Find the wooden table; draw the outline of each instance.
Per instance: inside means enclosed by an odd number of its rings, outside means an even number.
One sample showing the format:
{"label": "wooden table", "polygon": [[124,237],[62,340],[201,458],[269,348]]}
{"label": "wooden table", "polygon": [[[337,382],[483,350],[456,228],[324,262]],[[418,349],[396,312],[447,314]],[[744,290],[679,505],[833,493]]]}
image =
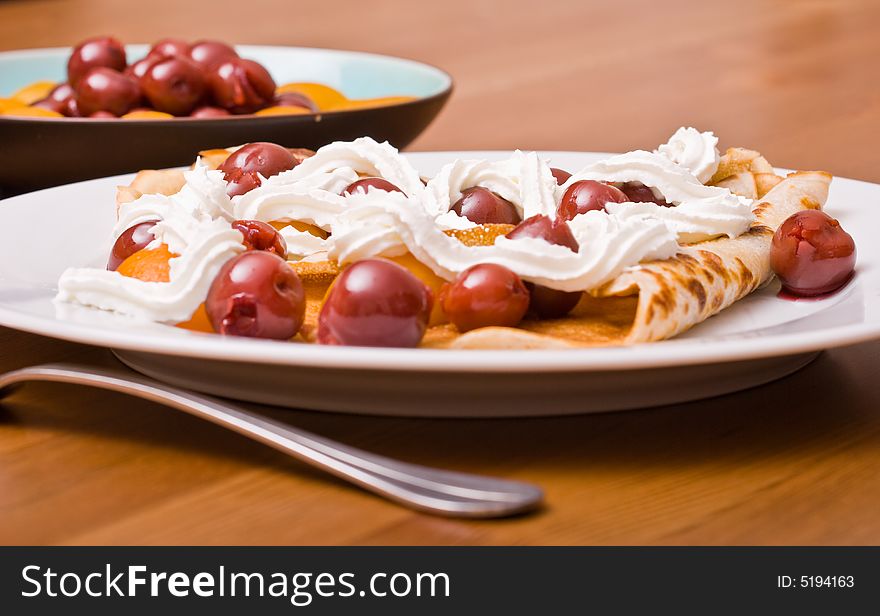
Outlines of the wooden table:
{"label": "wooden table", "polygon": [[[538,482],[546,488],[548,507],[537,515],[499,522],[462,522],[415,514],[360,492],[235,435],[158,406],[107,393],[48,384],[29,386],[0,406],[0,543],[197,544],[557,544],[700,543],[771,544],[880,543],[880,344],[829,351],[795,376],[754,390],[695,403],[629,413],[515,421],[436,421],[372,418],[274,410],[271,415],[347,442],[411,461]],[[341,47],[409,56],[443,66],[457,77],[456,91],[448,108],[412,149],[524,148],[620,151],[653,147],[681,124],[715,130],[724,143],[757,147],[775,164],[880,181],[876,152],[880,113],[880,82],[878,78],[880,4],[874,0],[695,2],[680,0],[619,2],[381,2],[294,3],[275,1],[226,2],[42,0],[0,2],[0,48],[64,45],[97,33],[112,33],[129,42],[149,41],[163,36],[214,37],[243,42]],[[0,329],[0,371],[44,361],[94,359],[101,350]]]}

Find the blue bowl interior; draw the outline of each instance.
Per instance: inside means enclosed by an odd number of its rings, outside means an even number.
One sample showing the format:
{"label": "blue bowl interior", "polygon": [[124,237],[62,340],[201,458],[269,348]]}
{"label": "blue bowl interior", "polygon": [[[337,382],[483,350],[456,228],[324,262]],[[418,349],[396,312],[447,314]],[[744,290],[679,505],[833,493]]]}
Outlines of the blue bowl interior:
{"label": "blue bowl interior", "polygon": [[[409,60],[359,52],[308,48],[238,45],[237,49],[241,56],[258,61],[266,67],[279,85],[291,82],[316,82],[331,86],[350,98],[368,98],[401,95],[423,98],[441,93],[451,85],[451,79],[446,73],[434,67]],[[38,80],[64,81],[66,77],[66,64],[70,48],[24,50],[0,53],[0,97],[8,96],[20,88]],[[147,45],[126,45],[129,62],[136,61],[145,55],[148,49]]]}

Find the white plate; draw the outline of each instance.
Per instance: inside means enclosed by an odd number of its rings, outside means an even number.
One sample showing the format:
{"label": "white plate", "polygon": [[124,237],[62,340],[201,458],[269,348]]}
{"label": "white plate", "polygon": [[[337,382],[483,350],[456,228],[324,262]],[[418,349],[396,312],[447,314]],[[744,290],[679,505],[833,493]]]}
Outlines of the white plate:
{"label": "white plate", "polygon": [[[136,369],[171,383],[223,396],[288,406],[323,410],[430,416],[471,416],[534,415],[615,410],[690,400],[746,388],[778,378],[806,364],[819,350],[880,338],[880,246],[872,235],[880,226],[880,186],[836,177],[826,208],[854,237],[858,248],[857,275],[844,291],[821,301],[787,301],[776,297],[778,285],[773,283],[674,340],[627,347],[537,351],[459,351],[328,347],[200,334],[162,325],[138,323],[117,315],[73,307],[59,308],[51,302],[58,276],[67,266],[104,266],[111,244],[110,232],[115,221],[114,188],[131,177],[117,176],[35,192],[0,202],[0,324],[22,330],[115,349],[121,359]],[[421,173],[431,175],[444,163],[456,157],[502,158],[506,152],[446,152],[408,154]],[[605,155],[593,153],[545,152],[554,165],[573,171]]]}

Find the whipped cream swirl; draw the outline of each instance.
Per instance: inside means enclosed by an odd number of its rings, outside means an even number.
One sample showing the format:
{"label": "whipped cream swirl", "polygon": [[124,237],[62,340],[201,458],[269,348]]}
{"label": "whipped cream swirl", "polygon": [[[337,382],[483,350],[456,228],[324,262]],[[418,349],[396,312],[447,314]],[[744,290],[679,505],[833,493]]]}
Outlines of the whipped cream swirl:
{"label": "whipped cream swirl", "polygon": [[563,191],[576,181],[585,179],[618,183],[637,181],[651,188],[676,207],[665,207],[650,203],[607,203],[606,212],[622,220],[647,219],[662,221],[676,234],[680,242],[687,243],[702,241],[723,235],[734,238],[747,230],[754,220],[750,200],[736,195],[725,188],[704,185],[687,170],[661,155],[645,151],[634,151],[591,164],[576,173],[561,187]]}
{"label": "whipped cream swirl", "polygon": [[168,222],[158,224],[152,229],[159,237],[146,248],[155,248],[164,240],[181,243],[169,248],[174,252],[183,247],[181,254],[169,261],[170,270],[168,282],[147,282],[115,272],[91,268],[68,268],[59,279],[56,301],[69,302],[130,315],[136,318],[162,322],[181,322],[189,319],[204,300],[213,281],[223,264],[244,250],[241,233],[231,228],[225,220],[217,219],[196,221],[186,225],[186,231],[176,227],[172,233],[167,232],[174,225]]}
{"label": "whipped cream swirl", "polygon": [[720,158],[720,153],[717,147],[718,139],[712,132],[702,132],[690,127],[680,127],[670,138],[666,143],[659,146],[655,152],[667,158],[687,170],[705,185],[718,169]]}
{"label": "whipped cream swirl", "polygon": [[424,190],[424,186],[418,173],[407,160],[399,154],[398,150],[386,142],[379,143],[368,137],[362,137],[350,142],[334,142],[319,149],[316,154],[308,158],[291,170],[284,173],[285,181],[297,181],[315,174],[321,174],[344,168],[350,169],[360,175],[375,176],[384,178],[402,190],[409,196],[420,195]]}
{"label": "whipped cream swirl", "polygon": [[287,248],[287,260],[294,261],[305,259],[326,252],[329,247],[329,240],[317,236],[307,231],[300,231],[291,226],[286,226],[279,230],[279,233],[285,241]]}
{"label": "whipped cream swirl", "polygon": [[233,199],[234,220],[256,220],[264,222],[285,221],[298,221],[314,225],[326,231],[331,231],[333,222],[345,206],[345,198],[339,194],[350,184],[359,178],[353,169],[344,167],[325,171],[321,171],[294,180],[289,176],[297,168],[267,179],[258,187]]}
{"label": "whipped cream swirl", "polygon": [[[193,169],[183,171],[186,183],[178,193],[170,196],[159,194],[145,194],[134,201],[123,205],[119,209],[119,217],[112,233],[115,239],[131,226],[150,220],[163,220],[172,221],[162,227],[172,239],[176,234],[181,242],[185,233],[182,228],[195,222],[212,220],[216,218],[232,219],[232,203],[226,193],[226,182],[221,171],[210,169],[198,158]],[[183,248],[178,242],[171,247],[172,252],[181,252]],[[181,226],[181,231],[176,233],[174,227]]]}
{"label": "whipped cream swirl", "polygon": [[526,153],[516,150],[510,159],[493,162],[482,160],[458,160],[444,166],[427,184],[423,207],[435,214],[437,224],[446,229],[463,229],[477,226],[472,221],[451,211],[451,207],[461,198],[463,190],[477,186],[490,190],[513,204],[523,219],[539,214],[553,216],[556,208],[556,181],[549,166],[534,152]]}
{"label": "whipped cream swirl", "polygon": [[576,291],[594,288],[618,275],[624,268],[646,259],[669,258],[679,249],[675,237],[663,222],[646,219],[622,220],[597,211],[576,217],[572,222],[572,229],[581,247],[578,253],[540,239],[528,238],[512,240],[500,236],[492,246],[467,246],[437,227],[431,214],[412,199],[400,194],[371,190],[364,194],[352,195],[347,210],[340,216],[330,241],[329,256],[342,264],[377,256],[395,256],[408,251],[440,277],[450,280],[469,267],[482,263],[495,263],[509,268],[525,280],[560,290]]}

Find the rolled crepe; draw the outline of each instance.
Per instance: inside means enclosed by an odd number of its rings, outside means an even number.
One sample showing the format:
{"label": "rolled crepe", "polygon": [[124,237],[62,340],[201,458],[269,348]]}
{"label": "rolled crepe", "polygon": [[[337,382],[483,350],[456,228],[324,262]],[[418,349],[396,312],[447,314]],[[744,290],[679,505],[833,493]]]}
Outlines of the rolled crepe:
{"label": "rolled crepe", "polygon": [[638,343],[655,341],[673,337],[716,314],[770,281],[773,276],[769,261],[771,239],[778,226],[791,215],[803,209],[820,209],[826,201],[832,175],[823,172],[796,172],[776,183],[754,207],[756,220],[747,232],[735,238],[720,238],[682,247],[673,258],[643,263],[626,271],[610,282],[588,293],[568,317],[543,321],[524,321],[520,328],[484,327],[447,340],[426,338],[432,346],[448,346],[452,348],[550,348]]}

